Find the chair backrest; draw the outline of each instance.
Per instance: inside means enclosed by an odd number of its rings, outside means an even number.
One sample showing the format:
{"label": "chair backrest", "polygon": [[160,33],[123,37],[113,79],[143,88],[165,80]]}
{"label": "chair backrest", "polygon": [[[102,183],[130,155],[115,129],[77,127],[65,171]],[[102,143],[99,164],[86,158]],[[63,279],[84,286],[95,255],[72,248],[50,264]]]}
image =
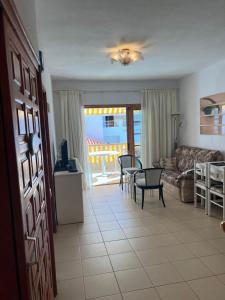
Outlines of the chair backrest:
{"label": "chair backrest", "polygon": [[133,156],[131,155],[122,155],[118,157],[118,160],[122,170],[124,168],[128,168],[132,167],[132,160]]}
{"label": "chair backrest", "polygon": [[149,168],[147,169],[143,169],[143,171],[145,174],[145,178],[146,186],[156,186],[160,185],[161,176],[163,169],[161,168]]}
{"label": "chair backrest", "polygon": [[142,169],[142,164],[140,160],[136,157],[134,155],[130,155],[129,154],[125,155],[122,155],[118,157],[118,160],[122,170],[124,168],[129,168],[133,167],[133,164],[136,168],[141,169]]}
{"label": "chair backrest", "polygon": [[142,164],[139,158],[135,157],[135,167],[139,169],[142,169]]}

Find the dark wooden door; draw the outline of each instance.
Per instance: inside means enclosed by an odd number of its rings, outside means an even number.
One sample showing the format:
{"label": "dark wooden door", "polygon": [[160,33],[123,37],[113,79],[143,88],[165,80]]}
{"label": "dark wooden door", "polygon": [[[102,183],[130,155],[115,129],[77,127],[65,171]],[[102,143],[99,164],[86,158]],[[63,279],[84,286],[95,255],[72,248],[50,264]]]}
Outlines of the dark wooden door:
{"label": "dark wooden door", "polygon": [[0,196],[0,214],[1,212],[0,221],[0,276],[1,280],[0,289],[0,299],[19,299],[19,288],[17,280],[18,273],[17,272],[16,259],[15,242],[13,236],[13,223],[10,202],[10,188],[8,180],[7,157],[7,152],[5,147],[4,138],[4,129],[2,119],[2,100],[0,94],[0,160],[0,167],[1,165],[0,180],[1,191]]}
{"label": "dark wooden door", "polygon": [[51,205],[50,210],[52,221],[52,230],[55,234],[57,230],[57,222],[56,209],[55,188],[54,175],[52,165],[53,165],[52,158],[52,154],[51,156],[52,151],[50,143],[50,139],[49,132],[50,132],[49,127],[48,112],[48,108],[47,95],[45,90],[43,87],[42,96],[42,110],[41,108],[42,114],[42,121],[43,119],[42,126],[45,134],[45,138],[46,142],[44,146],[46,154],[45,156],[46,164],[48,167],[46,171],[47,177],[48,175],[49,195],[49,201]]}
{"label": "dark wooden door", "polygon": [[40,104],[39,90],[41,90],[39,79],[38,62],[27,40],[23,38],[23,34],[13,26],[12,20],[6,15],[3,14],[3,19],[4,37],[3,41],[5,51],[2,51],[5,58],[3,66],[5,79],[6,85],[2,86],[2,90],[5,103],[4,108],[4,117],[6,141],[9,155],[9,163],[10,182],[13,195],[12,208],[14,216],[15,232],[20,285],[22,289],[22,299],[46,300],[50,300],[54,299],[53,292],[52,265],[51,258],[49,224],[48,217],[46,193],[46,186],[43,153],[43,145],[44,141],[41,133]]}

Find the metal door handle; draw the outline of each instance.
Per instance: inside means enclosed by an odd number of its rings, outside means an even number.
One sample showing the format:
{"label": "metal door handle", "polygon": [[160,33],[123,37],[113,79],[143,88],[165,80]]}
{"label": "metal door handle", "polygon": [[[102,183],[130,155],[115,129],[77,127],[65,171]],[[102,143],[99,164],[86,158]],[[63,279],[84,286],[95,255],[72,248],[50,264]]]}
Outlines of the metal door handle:
{"label": "metal door handle", "polygon": [[38,264],[38,260],[37,245],[37,239],[36,237],[28,236],[27,234],[26,239],[28,241],[30,241],[34,243],[35,256],[35,260],[31,262],[28,263],[31,265]]}

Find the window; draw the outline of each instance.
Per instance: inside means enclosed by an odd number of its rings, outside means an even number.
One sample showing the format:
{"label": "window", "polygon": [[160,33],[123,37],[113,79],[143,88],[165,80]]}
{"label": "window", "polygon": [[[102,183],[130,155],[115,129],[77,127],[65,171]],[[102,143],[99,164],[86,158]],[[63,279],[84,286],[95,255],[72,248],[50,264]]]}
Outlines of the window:
{"label": "window", "polygon": [[115,123],[114,116],[110,115],[112,116],[104,116],[104,127],[114,127],[115,125]]}

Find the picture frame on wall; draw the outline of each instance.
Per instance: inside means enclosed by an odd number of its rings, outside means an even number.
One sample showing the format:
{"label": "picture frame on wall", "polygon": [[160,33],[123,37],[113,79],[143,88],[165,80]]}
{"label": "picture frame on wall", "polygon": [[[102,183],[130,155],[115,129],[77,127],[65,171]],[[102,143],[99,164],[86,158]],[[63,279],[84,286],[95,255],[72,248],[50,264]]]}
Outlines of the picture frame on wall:
{"label": "picture frame on wall", "polygon": [[225,93],[220,93],[213,95],[204,97],[200,99],[200,134],[205,135],[225,135]]}

